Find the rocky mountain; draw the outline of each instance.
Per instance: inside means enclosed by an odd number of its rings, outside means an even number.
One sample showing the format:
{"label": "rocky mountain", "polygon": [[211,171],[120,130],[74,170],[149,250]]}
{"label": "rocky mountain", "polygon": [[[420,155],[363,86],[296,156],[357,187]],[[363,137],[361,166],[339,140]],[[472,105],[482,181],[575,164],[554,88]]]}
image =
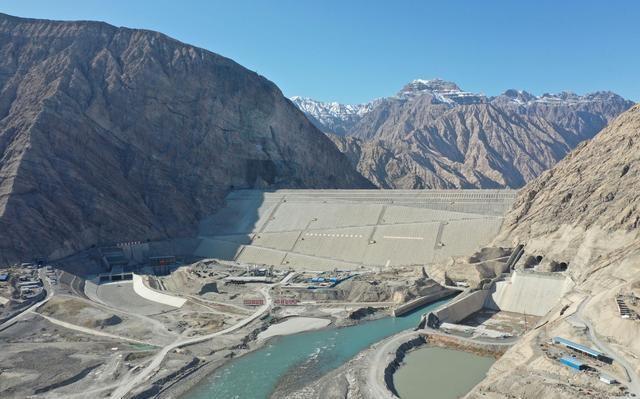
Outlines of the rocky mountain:
{"label": "rocky mountain", "polygon": [[[502,231],[495,245],[525,244],[526,255],[540,256],[545,262],[560,261],[568,264],[567,273],[575,285],[549,314],[539,321],[536,327],[494,364],[486,380],[477,386],[468,397],[537,397],[574,398],[590,388],[590,378],[566,378],[566,371],[539,348],[552,337],[560,335],[602,350],[614,359],[622,384],[630,387],[635,396],[640,392],[638,321],[621,318],[616,303],[617,295],[640,296],[640,194],[637,188],[640,184],[640,105],[636,105],[613,121],[592,140],[581,145],[553,168],[525,186],[505,220]],[[564,373],[558,378],[548,378],[554,374]]]}
{"label": "rocky mountain", "polygon": [[604,231],[619,231],[640,233],[640,193],[637,189],[640,185],[640,105],[636,105],[616,119],[592,140],[581,145],[554,168],[544,173],[525,187],[519,194],[512,211],[507,215],[504,227],[514,239],[530,239],[534,237],[547,235],[558,231],[561,225],[581,226],[582,231],[600,227]]}
{"label": "rocky mountain", "polygon": [[320,187],[346,188],[371,186],[333,145],[270,81],[217,54],[179,42],[156,32],[115,27],[99,22],[64,22],[23,19],[0,14],[0,264],[36,256],[57,257],[102,241],[155,239],[190,234],[199,220],[215,210],[230,187]]}
{"label": "rocky mountain", "polygon": [[[338,125],[343,133],[330,136],[363,175],[381,188],[478,188],[521,187],[555,164],[582,141],[590,139],[615,117],[634,104],[611,92],[599,92],[581,96],[568,92],[535,96],[525,91],[509,90],[499,96],[491,97],[464,91],[454,83],[440,80],[416,80],[406,85],[396,96],[381,99],[360,108],[363,112],[352,114],[349,123]],[[304,112],[322,125],[315,113],[301,106]],[[323,131],[330,132],[336,127],[335,123],[323,126]]]}

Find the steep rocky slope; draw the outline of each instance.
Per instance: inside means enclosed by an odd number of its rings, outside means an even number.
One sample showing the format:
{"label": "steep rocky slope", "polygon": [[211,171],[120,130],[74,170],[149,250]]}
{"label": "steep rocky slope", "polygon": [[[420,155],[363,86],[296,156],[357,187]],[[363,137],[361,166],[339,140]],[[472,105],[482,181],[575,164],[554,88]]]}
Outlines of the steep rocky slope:
{"label": "steep rocky slope", "polygon": [[[594,384],[594,377],[575,375],[545,354],[540,347],[553,336],[560,335],[599,349],[612,356],[621,382],[635,388],[636,395],[640,389],[640,341],[637,337],[640,330],[640,321],[620,318],[615,299],[620,294],[640,293],[640,152],[640,106],[636,105],[616,119],[590,142],[582,145],[552,169],[544,173],[521,191],[512,211],[508,214],[501,233],[495,242],[501,245],[523,243],[528,254],[543,256],[544,260],[568,262],[568,272],[576,287],[519,343],[494,365],[487,378],[471,393],[470,397],[528,397],[575,398]],[[632,381],[628,382],[622,366],[626,367]]]}
{"label": "steep rocky slope", "polygon": [[591,141],[580,146],[554,168],[544,173],[537,179],[532,182],[520,193],[512,211],[507,216],[505,227],[511,236],[521,239],[530,239],[537,236],[543,236],[559,229],[559,225],[568,224],[588,229],[598,226],[606,230],[634,232],[640,227],[640,193],[637,189],[640,185],[640,106],[635,106],[615,120],[604,130]]}
{"label": "steep rocky slope", "polygon": [[56,257],[104,240],[140,240],[190,234],[197,221],[217,208],[225,192],[232,187],[370,187],[345,158],[271,82],[222,56],[181,43],[157,32],[120,28],[97,22],[63,22],[23,19],[0,14],[0,263],[38,256]]}
{"label": "steep rocky slope", "polygon": [[[608,91],[579,96],[571,93],[547,94],[535,96],[524,91],[509,90],[499,96],[491,97],[463,91],[455,83],[438,80],[417,80],[407,84],[396,96],[376,100],[354,125],[353,114],[339,126],[335,120],[341,114],[335,114],[331,124],[322,130],[330,132],[337,124],[346,134],[330,135],[340,150],[344,152],[363,175],[381,188],[476,188],[521,187],[555,164],[581,142],[591,138],[612,119],[634,104]],[[318,116],[312,107],[303,108],[312,119]]]}

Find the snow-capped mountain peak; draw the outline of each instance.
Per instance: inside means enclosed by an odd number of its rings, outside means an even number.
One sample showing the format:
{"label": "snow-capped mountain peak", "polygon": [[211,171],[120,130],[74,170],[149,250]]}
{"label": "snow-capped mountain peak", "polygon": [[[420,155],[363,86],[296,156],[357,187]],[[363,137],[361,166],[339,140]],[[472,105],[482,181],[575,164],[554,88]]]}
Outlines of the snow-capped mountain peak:
{"label": "snow-capped mountain peak", "polygon": [[426,104],[435,104],[442,111],[448,109],[466,105],[487,103],[500,107],[506,107],[510,109],[519,109],[523,112],[532,107],[572,107],[589,106],[590,103],[615,104],[621,109],[629,106],[623,98],[614,93],[605,91],[580,95],[567,91],[552,94],[547,93],[537,96],[523,90],[510,89],[499,95],[488,97],[483,94],[464,91],[456,83],[440,79],[415,79],[404,86],[396,95],[362,104],[351,105],[334,102],[323,102],[304,97],[291,97],[292,102],[307,115],[310,121],[322,131],[342,135],[350,134],[356,125],[371,112],[379,107],[388,108],[392,106],[409,107],[420,102]]}
{"label": "snow-capped mountain peak", "polygon": [[308,116],[311,121],[322,131],[343,135],[359,120],[375,106],[375,101],[364,104],[342,104],[335,102],[323,102],[314,100],[306,97],[295,96],[290,99],[296,106]]}
{"label": "snow-capped mountain peak", "polygon": [[456,83],[439,79],[415,79],[403,87],[396,97],[409,99],[426,94],[433,96],[434,100],[437,102],[452,104],[469,104],[485,102],[487,99],[485,95],[465,91],[460,88]]}

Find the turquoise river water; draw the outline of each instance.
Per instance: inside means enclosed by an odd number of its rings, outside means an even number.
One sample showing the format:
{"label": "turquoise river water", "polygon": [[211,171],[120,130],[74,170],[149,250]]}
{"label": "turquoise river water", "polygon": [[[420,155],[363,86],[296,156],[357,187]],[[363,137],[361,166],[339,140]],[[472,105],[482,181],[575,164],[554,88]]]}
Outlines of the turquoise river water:
{"label": "turquoise river water", "polygon": [[261,399],[268,398],[279,383],[286,380],[287,387],[299,388],[343,364],[372,344],[401,331],[417,326],[422,314],[451,300],[444,299],[401,317],[388,317],[342,328],[328,328],[320,330],[272,338],[264,347],[233,360],[205,378],[184,395],[182,399]]}

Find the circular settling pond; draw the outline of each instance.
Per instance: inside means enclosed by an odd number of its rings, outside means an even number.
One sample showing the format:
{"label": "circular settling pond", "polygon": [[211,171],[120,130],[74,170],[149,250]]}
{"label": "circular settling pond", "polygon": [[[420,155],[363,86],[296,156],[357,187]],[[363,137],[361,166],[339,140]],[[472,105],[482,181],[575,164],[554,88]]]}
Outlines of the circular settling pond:
{"label": "circular settling pond", "polygon": [[394,373],[394,384],[401,399],[423,399],[427,398],[448,399],[455,399],[463,396],[485,377],[487,371],[494,362],[495,358],[475,355],[465,352],[444,348],[427,346],[409,352],[404,359],[404,364]]}

